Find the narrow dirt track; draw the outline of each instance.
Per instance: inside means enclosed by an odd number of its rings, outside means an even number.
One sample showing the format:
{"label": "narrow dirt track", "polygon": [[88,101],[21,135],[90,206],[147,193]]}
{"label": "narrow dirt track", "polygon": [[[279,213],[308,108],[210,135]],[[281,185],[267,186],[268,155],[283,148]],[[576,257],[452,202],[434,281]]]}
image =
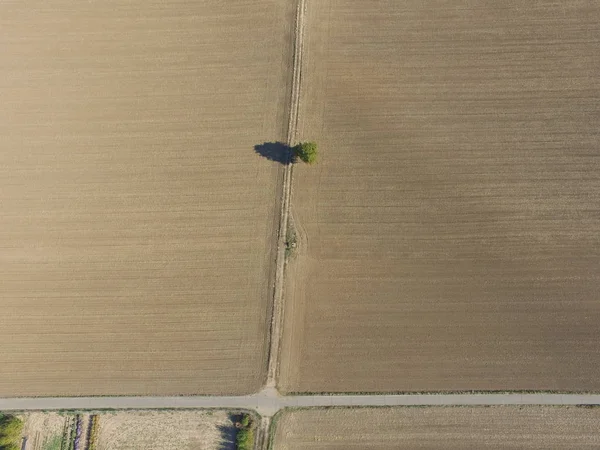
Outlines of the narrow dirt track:
{"label": "narrow dirt track", "polygon": [[[266,387],[275,387],[277,382],[280,344],[282,332],[285,261],[286,236],[288,227],[292,180],[292,172],[293,166],[289,160],[284,169],[281,206],[281,212],[277,242],[276,271],[275,270],[274,290],[270,331],[267,378]],[[294,145],[296,140],[300,94],[303,38],[304,34],[304,24],[305,0],[298,0],[297,7],[293,51],[292,79],[290,109],[287,138],[287,143],[290,147]]]}

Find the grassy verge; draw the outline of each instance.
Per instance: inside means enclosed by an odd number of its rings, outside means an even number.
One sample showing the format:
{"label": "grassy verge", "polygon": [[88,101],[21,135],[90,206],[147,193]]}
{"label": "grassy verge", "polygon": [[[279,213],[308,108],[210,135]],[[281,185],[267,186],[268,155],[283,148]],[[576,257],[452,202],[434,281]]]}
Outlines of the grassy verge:
{"label": "grassy verge", "polygon": [[271,420],[268,432],[268,443],[267,450],[274,450],[274,443],[277,425],[279,420],[283,415],[286,411],[290,411],[290,408],[285,408],[278,411],[271,419]]}
{"label": "grassy verge", "polygon": [[575,391],[553,390],[462,390],[451,390],[445,391],[433,390],[431,391],[369,391],[329,392],[307,391],[300,392],[296,391],[292,391],[280,392],[284,396],[360,396],[407,395],[448,395],[501,394],[552,394],[575,395],[599,395],[600,392],[594,391]]}

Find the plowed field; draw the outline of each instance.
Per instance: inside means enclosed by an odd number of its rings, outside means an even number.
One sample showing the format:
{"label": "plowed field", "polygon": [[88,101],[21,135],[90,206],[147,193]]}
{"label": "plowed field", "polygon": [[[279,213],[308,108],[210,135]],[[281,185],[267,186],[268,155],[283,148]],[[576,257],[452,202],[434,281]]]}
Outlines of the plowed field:
{"label": "plowed field", "polygon": [[0,351],[0,396],[44,395],[246,393],[258,390],[265,378],[267,317],[271,292],[271,264],[282,166],[259,156],[253,146],[286,137],[294,5],[285,0],[215,1],[33,1],[3,2],[0,6],[0,285],[2,347]]}
{"label": "plowed field", "polygon": [[592,1],[471,1],[322,0],[308,1],[299,129],[300,138],[317,141],[322,159],[316,167],[295,167],[292,211],[300,236],[299,253],[288,268],[281,387],[287,391],[382,391],[538,389],[599,390],[600,296],[600,3]]}
{"label": "plowed field", "polygon": [[600,446],[600,435],[597,429],[597,424],[600,417],[600,410],[574,407],[504,407],[414,407],[406,408],[307,410],[285,412],[277,423],[274,448],[281,450],[341,450],[351,449],[386,450],[394,448],[427,449],[529,449],[592,449]]}

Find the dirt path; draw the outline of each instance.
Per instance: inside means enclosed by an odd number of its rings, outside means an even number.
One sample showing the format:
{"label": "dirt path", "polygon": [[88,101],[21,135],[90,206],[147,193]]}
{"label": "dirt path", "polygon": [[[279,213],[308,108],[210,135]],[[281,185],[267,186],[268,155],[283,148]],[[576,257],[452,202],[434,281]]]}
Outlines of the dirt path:
{"label": "dirt path", "polygon": [[269,432],[271,424],[271,417],[261,417],[260,423],[256,429],[256,433],[255,444],[254,448],[257,450],[267,450],[269,447]]}
{"label": "dirt path", "polygon": [[[277,245],[276,267],[270,333],[267,380],[266,385],[268,389],[276,386],[278,372],[280,343],[282,332],[283,307],[285,260],[285,244],[289,218],[289,209],[291,192],[293,165],[289,163],[284,168],[281,208]],[[287,136],[287,143],[290,147],[295,144],[297,128],[301,81],[302,49],[303,45],[304,29],[305,0],[298,0],[295,27],[294,46],[290,111]]]}

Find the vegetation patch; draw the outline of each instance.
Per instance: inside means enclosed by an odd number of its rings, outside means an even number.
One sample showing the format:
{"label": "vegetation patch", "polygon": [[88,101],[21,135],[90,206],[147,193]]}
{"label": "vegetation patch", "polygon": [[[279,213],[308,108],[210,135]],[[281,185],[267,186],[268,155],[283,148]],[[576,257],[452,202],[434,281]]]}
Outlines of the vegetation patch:
{"label": "vegetation patch", "polygon": [[23,421],[14,415],[2,414],[0,416],[0,450],[19,450],[21,446],[20,444],[23,427]]}
{"label": "vegetation patch", "polygon": [[288,227],[286,232],[285,251],[285,257],[288,258],[294,255],[297,248],[297,234],[291,218],[288,223]]}
{"label": "vegetation patch", "polygon": [[236,422],[236,427],[238,430],[236,437],[236,450],[252,450],[254,447],[254,423],[250,414],[242,413],[240,417],[239,421]]}
{"label": "vegetation patch", "polygon": [[65,426],[63,432],[60,450],[75,450],[75,441],[77,432],[77,428],[78,418],[80,421],[80,415],[72,415],[74,416],[69,416],[65,422]]}
{"label": "vegetation patch", "polygon": [[74,445],[76,433],[77,424],[77,420],[78,416],[75,416],[71,419],[70,424],[68,438],[66,444],[66,446],[67,450],[74,450]]}
{"label": "vegetation patch", "polygon": [[284,414],[290,411],[290,408],[284,408],[276,413],[271,419],[271,423],[268,432],[269,433],[268,438],[268,443],[267,450],[274,450],[275,441],[275,437],[279,420]]}
{"label": "vegetation patch", "polygon": [[63,437],[59,435],[57,435],[52,437],[43,444],[43,450],[61,450],[62,447]]}
{"label": "vegetation patch", "polygon": [[65,421],[63,432],[61,437],[61,441],[60,450],[66,450],[68,445],[70,433],[70,431],[72,424],[72,418],[68,417]]}

